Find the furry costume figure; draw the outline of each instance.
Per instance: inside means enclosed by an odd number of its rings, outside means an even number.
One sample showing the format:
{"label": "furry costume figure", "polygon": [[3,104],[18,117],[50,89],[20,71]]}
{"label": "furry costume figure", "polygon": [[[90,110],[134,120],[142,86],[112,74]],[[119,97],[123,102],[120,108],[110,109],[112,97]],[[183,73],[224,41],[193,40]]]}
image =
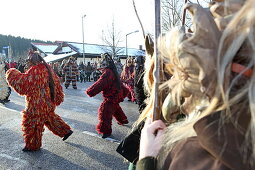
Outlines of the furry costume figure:
{"label": "furry costume figure", "polygon": [[138,103],[139,113],[143,113],[142,112],[146,106],[145,100],[147,97],[144,90],[144,80],[143,82],[144,76],[144,64],[145,60],[143,56],[137,56],[135,60],[135,66],[134,83],[134,89],[137,105]]}
{"label": "furry costume figure", "polygon": [[121,64],[120,58],[116,58],[114,61],[115,65],[117,69],[118,74],[121,75],[123,67],[122,62]]}
{"label": "furry costume figure", "polygon": [[[144,121],[132,128],[132,132],[127,135],[122,141],[116,150],[119,153],[126,159],[130,162],[129,169],[135,169],[135,165],[138,159],[139,155],[139,147],[140,141],[141,131],[144,125]],[[144,85],[143,81],[144,73],[144,61],[145,61],[143,56],[137,56],[134,62],[135,62],[135,72],[134,81],[134,90],[136,98],[136,103],[137,101],[139,113],[142,113],[143,109],[147,106],[146,105],[145,101],[147,97],[144,91]]]}
{"label": "furry costume figure", "polygon": [[102,92],[103,98],[103,102],[102,102],[98,111],[98,116],[99,122],[96,127],[96,129],[99,134],[103,134],[103,138],[104,138],[111,135],[112,131],[111,124],[112,126],[112,117],[113,117],[117,120],[118,124],[127,124],[128,122],[127,118],[120,106],[119,103],[122,102],[128,93],[128,89],[125,88],[122,83],[120,83],[116,68],[110,56],[106,55],[104,56],[109,59],[104,59],[106,60],[110,60],[107,62],[109,62],[102,71],[102,74],[98,80],[91,86],[86,90],[86,94],[91,97],[95,96],[96,95],[101,92]]}
{"label": "furry costume figure", "polygon": [[[31,151],[40,149],[42,142],[42,134],[44,130],[44,125],[57,136],[66,138],[71,135],[72,132],[70,127],[62,120],[60,116],[55,113],[55,108],[62,103],[64,99],[64,95],[60,81],[58,77],[50,67],[50,66],[46,64],[39,54],[39,53],[30,51],[29,56],[29,60],[32,65],[29,70],[24,73],[20,73],[17,69],[12,68],[8,70],[6,74],[7,80],[9,84],[19,95],[26,96],[26,108],[22,111],[23,115],[22,122],[22,127],[25,144],[23,151]],[[50,85],[55,84],[52,86]]]}
{"label": "furry costume figure", "polygon": [[70,57],[68,61],[63,68],[63,73],[65,76],[65,85],[66,89],[69,87],[71,81],[72,83],[72,85],[74,89],[77,89],[76,83],[77,79],[78,71],[78,67],[76,63],[75,62],[75,58],[71,57]]}
{"label": "furry costume figure", "polygon": [[9,94],[10,96],[10,91],[8,85],[6,81],[5,74],[5,66],[4,62],[0,61],[0,102],[3,103],[8,100]]}
{"label": "furry costume figure", "polygon": [[134,86],[134,66],[133,61],[131,57],[129,57],[126,61],[126,63],[123,68],[123,70],[120,77],[122,82],[126,85],[130,92],[127,97],[133,102],[137,99],[135,99]]}
{"label": "furry costume figure", "polygon": [[[214,170],[217,169],[243,169],[250,170],[255,169],[255,137],[254,133],[255,117],[255,107],[254,109],[255,96],[254,52],[255,46],[254,30],[255,20],[255,0],[239,1],[226,0],[225,3],[214,1],[209,11],[196,4],[187,4],[186,9],[190,11],[192,15],[195,29],[193,34],[186,34],[182,31],[177,29],[171,30],[171,34],[165,38],[160,49],[160,54],[164,56],[164,64],[167,72],[171,73],[173,77],[163,84],[170,88],[169,96],[165,99],[162,107],[162,111],[165,121],[170,123],[174,120],[171,115],[179,109],[188,116],[186,119],[168,126],[162,137],[164,138],[163,142],[157,156],[149,162],[155,165],[150,165],[151,169],[158,169],[180,170],[187,169],[191,170],[202,169]],[[140,159],[138,169],[150,169],[145,167],[146,159]],[[160,138],[156,133],[155,138]],[[147,162],[152,157],[148,157]],[[144,129],[148,131],[152,129]]]}

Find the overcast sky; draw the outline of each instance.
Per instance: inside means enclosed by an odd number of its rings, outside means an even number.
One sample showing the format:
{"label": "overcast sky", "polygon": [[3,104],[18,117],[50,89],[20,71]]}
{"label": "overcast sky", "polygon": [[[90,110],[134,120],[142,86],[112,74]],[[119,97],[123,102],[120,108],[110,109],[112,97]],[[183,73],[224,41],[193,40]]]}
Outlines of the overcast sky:
{"label": "overcast sky", "polygon": [[[1,0],[0,19],[1,23],[0,28],[0,34],[18,36],[34,39],[56,41],[63,41],[82,42],[82,17],[85,13],[87,15],[84,19],[85,43],[104,44],[101,39],[102,35],[102,30],[107,31],[111,26],[112,21],[114,17],[116,29],[121,32],[122,41],[119,45],[125,47],[125,42],[126,34],[139,29],[139,32],[128,36],[128,47],[138,48],[139,45],[144,45],[143,37],[141,29],[133,8],[132,0],[54,0]],[[144,26],[146,33],[153,33],[154,15],[154,0],[136,0],[137,8]]]}

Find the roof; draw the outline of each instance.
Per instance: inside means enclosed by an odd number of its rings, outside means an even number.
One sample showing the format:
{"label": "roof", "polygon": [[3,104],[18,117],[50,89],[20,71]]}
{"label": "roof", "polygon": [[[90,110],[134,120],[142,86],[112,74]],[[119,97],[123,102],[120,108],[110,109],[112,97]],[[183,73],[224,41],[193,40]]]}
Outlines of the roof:
{"label": "roof", "polygon": [[72,53],[60,54],[55,54],[57,55],[53,54],[50,54],[45,57],[44,58],[45,61],[47,62],[51,62],[58,61],[73,55],[77,54],[77,52],[70,52]]}
{"label": "roof", "polygon": [[52,53],[57,49],[58,45],[54,44],[39,43],[31,43],[31,45],[32,45],[38,49],[40,51],[46,54],[51,54]]}
{"label": "roof", "polygon": [[[83,53],[83,43],[69,42],[64,42],[60,41],[62,42],[56,42],[56,44],[36,43],[30,43],[41,52],[47,55],[47,57],[43,58],[47,61],[45,62],[50,62],[60,60],[69,56],[76,54],[82,55]],[[112,51],[110,46],[94,44],[90,44],[84,43],[84,48],[85,56],[96,57],[100,56],[103,53],[109,52],[110,53]],[[145,52],[146,51],[133,48],[127,48],[128,56],[145,56]],[[117,47],[117,55],[122,58],[127,56],[126,53],[126,48],[124,47]]]}
{"label": "roof", "polygon": [[[90,44],[84,43],[84,48],[85,54],[94,54],[99,55],[103,53],[111,51],[111,47],[109,46],[102,45]],[[145,52],[146,51],[133,48],[127,48],[128,54],[130,56],[145,56]],[[78,53],[82,54],[83,52],[83,44],[81,43],[68,42],[67,44],[70,45],[75,48]],[[118,55],[123,56],[127,55],[126,54],[126,50],[125,47],[117,47]]]}

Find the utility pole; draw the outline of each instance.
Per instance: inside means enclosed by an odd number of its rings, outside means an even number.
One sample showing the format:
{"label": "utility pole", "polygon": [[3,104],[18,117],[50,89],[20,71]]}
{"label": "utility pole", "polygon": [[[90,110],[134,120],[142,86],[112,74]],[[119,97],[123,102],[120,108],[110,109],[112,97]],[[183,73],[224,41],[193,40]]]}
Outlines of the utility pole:
{"label": "utility pole", "polygon": [[83,62],[85,65],[85,50],[84,37],[84,21],[83,21],[86,16],[87,15],[83,15],[82,18],[82,30],[83,44]]}

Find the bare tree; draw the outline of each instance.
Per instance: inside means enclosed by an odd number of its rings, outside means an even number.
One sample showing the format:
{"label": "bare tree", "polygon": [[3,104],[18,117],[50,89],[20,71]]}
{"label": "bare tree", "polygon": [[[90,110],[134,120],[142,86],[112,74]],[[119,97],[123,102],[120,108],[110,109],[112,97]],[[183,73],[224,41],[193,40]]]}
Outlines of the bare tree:
{"label": "bare tree", "polygon": [[[181,26],[183,18],[182,14],[183,12],[183,7],[185,3],[185,1],[183,0],[162,0],[162,31],[165,32],[169,31],[172,28],[176,26]],[[189,15],[187,13],[185,16],[186,20],[185,25],[186,27],[190,27],[191,23],[191,19]]]}
{"label": "bare tree", "polygon": [[103,32],[102,30],[102,41],[109,47],[103,46],[102,45],[102,49],[106,52],[107,52],[113,56],[111,57],[115,57],[124,50],[123,48],[119,48],[118,45],[121,41],[121,36],[120,31],[116,31],[118,30],[116,29],[114,19],[113,20],[111,26],[111,28],[107,27],[109,28],[106,31],[106,35],[104,30]]}
{"label": "bare tree", "polygon": [[190,28],[192,24],[191,17],[192,16],[188,13],[184,13],[184,16],[183,13],[183,8],[185,4],[185,1],[187,2],[196,3],[204,7],[207,7],[210,2],[211,4],[212,0],[162,0],[161,2],[162,10],[162,31],[165,32],[169,31],[172,27],[179,26],[181,26],[184,19],[185,23],[186,24],[184,24],[186,28]]}

